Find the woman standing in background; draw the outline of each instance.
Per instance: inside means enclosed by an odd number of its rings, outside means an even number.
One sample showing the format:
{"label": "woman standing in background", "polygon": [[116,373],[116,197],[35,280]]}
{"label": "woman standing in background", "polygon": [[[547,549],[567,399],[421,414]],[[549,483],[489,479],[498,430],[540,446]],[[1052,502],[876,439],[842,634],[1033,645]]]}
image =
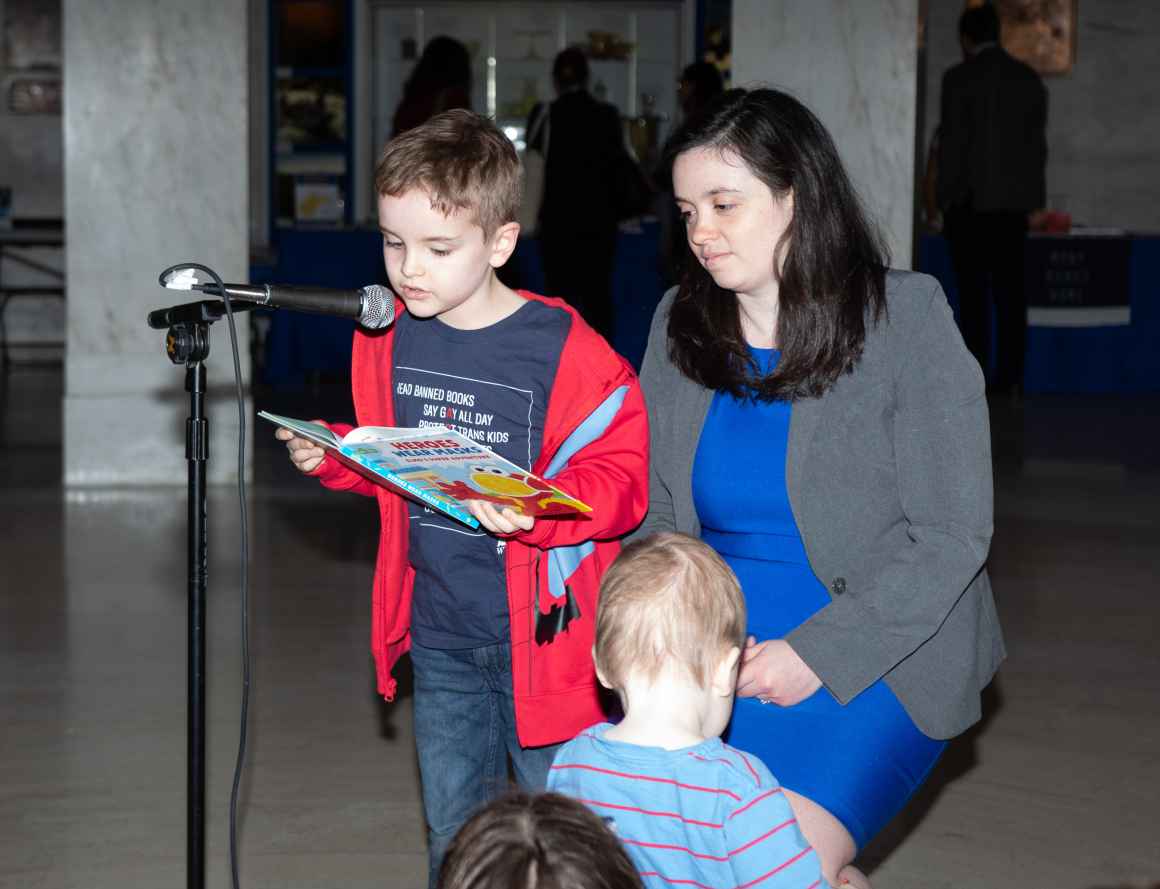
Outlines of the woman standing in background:
{"label": "woman standing in background", "polygon": [[472,83],[470,56],[466,47],[455,39],[445,36],[436,36],[429,41],[404,87],[404,94],[394,114],[392,137],[420,125],[436,114],[455,108],[471,108],[470,98]]}

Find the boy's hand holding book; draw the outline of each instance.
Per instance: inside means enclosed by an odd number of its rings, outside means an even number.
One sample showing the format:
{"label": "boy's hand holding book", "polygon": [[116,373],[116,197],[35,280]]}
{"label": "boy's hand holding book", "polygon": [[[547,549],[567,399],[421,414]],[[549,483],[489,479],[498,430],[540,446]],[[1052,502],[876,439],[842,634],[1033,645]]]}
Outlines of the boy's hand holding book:
{"label": "boy's hand holding book", "polygon": [[304,473],[309,473],[315,470],[325,457],[325,452],[322,447],[310,440],[296,436],[292,431],[280,426],[275,432],[275,438],[286,443],[289,453],[289,457],[294,466]]}
{"label": "boy's hand holding book", "polygon": [[468,510],[480,523],[486,530],[493,534],[508,535],[530,530],[534,527],[535,521],[534,516],[519,514],[509,507],[498,509],[493,503],[482,500],[469,500],[466,504]]}
{"label": "boy's hand holding book", "polygon": [[276,424],[275,437],[287,445],[291,462],[303,473],[313,474],[327,455],[361,475],[474,528],[482,526],[491,533],[503,536],[533,529],[537,515],[569,517],[591,512],[591,508],[556,486],[500,456],[476,440],[444,426],[404,428],[361,426],[340,437],[324,422],[310,422],[259,411],[259,415]]}

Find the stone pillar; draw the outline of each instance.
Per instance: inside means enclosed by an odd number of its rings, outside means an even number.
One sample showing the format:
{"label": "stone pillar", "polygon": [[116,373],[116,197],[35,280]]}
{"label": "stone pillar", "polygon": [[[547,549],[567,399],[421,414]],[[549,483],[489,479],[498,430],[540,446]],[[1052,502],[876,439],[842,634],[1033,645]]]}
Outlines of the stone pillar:
{"label": "stone pillar", "polygon": [[822,120],[837,144],[844,163],[868,210],[883,228],[895,267],[911,268],[914,210],[918,0],[733,0],[732,77],[735,86],[769,85],[790,92],[805,103]]}
{"label": "stone pillar", "polygon": [[[68,312],[64,414],[64,480],[68,485],[185,484],[185,418],[190,411],[183,366],[172,365],[164,353],[164,331],[151,330],[144,321],[149,310],[191,300],[191,294],[159,289],[156,276],[164,267],[186,260],[212,266],[227,281],[248,281],[247,4],[229,0],[63,0],[65,102],[64,121]],[[237,412],[233,394],[233,369],[226,322],[213,325],[209,360],[210,482],[236,480]],[[248,323],[240,314],[238,331],[244,382],[249,382]]]}

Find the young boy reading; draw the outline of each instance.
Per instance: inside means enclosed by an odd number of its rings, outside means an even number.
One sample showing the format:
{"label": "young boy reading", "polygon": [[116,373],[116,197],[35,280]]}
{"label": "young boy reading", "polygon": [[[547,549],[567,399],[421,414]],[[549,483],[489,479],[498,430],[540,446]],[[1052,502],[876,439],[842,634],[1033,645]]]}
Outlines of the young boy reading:
{"label": "young boy reading", "polygon": [[[555,483],[594,509],[582,517],[536,520],[481,500],[469,505],[482,527],[478,532],[371,483],[286,430],[277,430],[296,466],[331,488],[376,496],[382,523],[373,594],[372,641],[380,690],[390,701],[396,691],[391,667],[409,649],[414,673],[414,726],[428,831],[431,886],[447,844],[476,808],[506,789],[508,757],[521,787],[542,791],[557,744],[601,717],[590,657],[600,576],[620,549],[615,540],[641,522],[647,506],[647,422],[643,400],[632,368],[564,302],[509,289],[495,275],[513,252],[519,234],[520,166],[512,144],[488,119],[461,109],[442,114],[388,142],[379,160],[375,177],[385,265],[392,288],[406,306],[389,330],[356,333],[352,361],[353,398],[359,425],[391,426],[445,425],[484,443],[505,458]],[[340,436],[352,427],[332,424]]]}
{"label": "young boy reading", "polygon": [[732,570],[703,542],[680,534],[663,532],[628,545],[603,579],[598,610],[594,657],[600,681],[618,694],[625,716],[617,725],[597,724],[561,748],[550,771],[549,789],[582,800],[613,826],[648,887],[755,887],[770,889],[824,887],[819,858],[807,842],[779,785],[763,762],[725,744],[718,738],[730,719],[740,652],[745,643],[746,613],[744,599]]}

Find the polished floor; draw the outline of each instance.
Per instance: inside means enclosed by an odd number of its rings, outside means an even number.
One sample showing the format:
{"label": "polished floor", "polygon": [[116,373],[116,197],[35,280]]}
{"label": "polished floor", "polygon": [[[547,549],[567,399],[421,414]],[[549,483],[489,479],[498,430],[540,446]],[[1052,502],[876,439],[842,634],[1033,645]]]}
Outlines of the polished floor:
{"label": "polished floor", "polygon": [[[1160,397],[1039,397],[994,404],[997,512],[991,568],[1011,652],[978,730],[954,743],[926,792],[863,856],[877,888],[893,889],[1116,889],[1160,885],[1160,514]],[[0,379],[0,884],[15,889],[185,886],[185,489],[62,490],[59,369],[15,368]],[[297,476],[260,429],[251,499],[252,646],[254,662],[248,765],[242,790],[241,879],[243,887],[413,887],[423,883],[425,853],[407,694],[390,706],[375,697],[367,645],[374,514],[367,501],[323,492]],[[210,499],[209,708],[209,886],[227,887],[227,804],[237,742],[241,677],[238,512],[232,490],[214,490]],[[324,387],[304,393],[256,394],[257,406],[304,412],[344,409],[343,394]]]}

